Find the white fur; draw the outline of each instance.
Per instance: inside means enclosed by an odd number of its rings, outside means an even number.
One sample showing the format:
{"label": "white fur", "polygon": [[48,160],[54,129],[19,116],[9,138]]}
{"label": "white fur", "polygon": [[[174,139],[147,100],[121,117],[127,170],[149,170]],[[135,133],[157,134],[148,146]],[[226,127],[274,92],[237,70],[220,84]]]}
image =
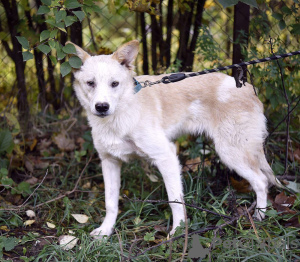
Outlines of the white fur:
{"label": "white fur", "polygon": [[[256,216],[263,219],[267,203],[267,192],[268,182],[272,182],[268,177],[272,172],[265,158],[263,151],[263,142],[267,133],[262,105],[253,92],[253,87],[248,84],[241,88],[236,88],[234,79],[226,75],[219,73],[185,79],[177,83],[165,85],[161,84],[143,89],[135,95],[134,90],[132,64],[137,54],[138,41],[132,41],[120,47],[113,55],[90,56],[80,48],[76,46],[77,52],[83,62],[82,68],[74,73],[75,79],[74,87],[78,98],[87,113],[88,120],[91,127],[94,144],[102,161],[102,168],[105,184],[106,216],[101,226],[90,233],[97,238],[112,234],[118,211],[118,203],[120,184],[121,161],[129,161],[132,156],[138,156],[146,158],[157,166],[162,175],[170,201],[183,199],[183,192],[180,175],[181,169],[172,140],[184,133],[200,134],[204,132],[213,139],[217,151],[222,161],[230,168],[249,181],[257,195],[257,209]],[[171,234],[175,232],[176,228],[184,218],[184,206],[179,204],[170,204],[173,215],[173,227]],[[105,116],[99,116],[94,106],[98,103],[108,103],[110,107]],[[139,76],[138,81],[156,81],[163,76]],[[94,81],[96,86],[92,87],[87,85],[87,81]],[[113,81],[118,81],[119,85],[115,87],[110,86]]]}

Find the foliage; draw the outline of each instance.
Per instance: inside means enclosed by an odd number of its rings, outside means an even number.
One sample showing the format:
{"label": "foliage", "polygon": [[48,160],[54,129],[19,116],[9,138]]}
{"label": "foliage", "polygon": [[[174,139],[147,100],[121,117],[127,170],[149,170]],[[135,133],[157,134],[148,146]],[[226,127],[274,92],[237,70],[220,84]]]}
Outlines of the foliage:
{"label": "foliage", "polygon": [[[121,196],[146,200],[168,199],[158,171],[144,162],[137,161],[132,164],[123,166],[120,202],[120,212],[116,226],[117,233],[103,241],[92,240],[88,233],[100,224],[105,213],[104,184],[98,157],[94,155],[92,139],[86,123],[78,115],[78,120],[73,122],[73,115],[79,114],[76,107],[70,109],[67,99],[67,109],[61,109],[58,114],[43,113],[34,115],[34,131],[31,138],[23,139],[16,118],[5,111],[5,125],[1,124],[0,139],[0,187],[1,208],[0,213],[0,254],[6,259],[17,256],[24,261],[114,261],[131,256],[133,261],[149,261],[180,260],[185,242],[182,238],[154,247],[167,239],[167,234],[171,224],[171,211],[166,203],[136,202]],[[263,222],[251,221],[244,214],[234,224],[221,227],[228,219],[193,207],[187,207],[189,233],[212,226],[220,226],[220,230],[210,230],[197,236],[202,246],[209,249],[210,261],[240,261],[244,260],[263,261],[293,261],[299,259],[299,193],[295,196],[272,189],[269,195],[267,217]],[[205,138],[192,138],[184,135],[177,142],[183,168],[183,182],[186,203],[231,217],[246,213],[245,205],[250,206],[255,196],[250,192],[246,182],[240,180],[220,163],[211,141]],[[75,53],[73,47],[59,44],[59,33],[67,31],[75,21],[84,21],[94,9],[87,1],[55,1],[45,0],[34,19],[47,19],[48,28],[35,36],[25,33],[17,39],[23,47],[24,60],[30,59],[36,49],[48,56],[55,65],[61,63],[62,76],[66,74],[81,64],[75,56],[64,62],[66,55]],[[275,53],[285,53],[298,46],[299,24],[298,5],[292,4],[264,11],[264,2],[252,17],[249,39],[249,47],[244,46],[245,57],[250,60],[270,56],[269,35],[273,37]],[[264,102],[270,133],[286,116],[286,102],[282,94],[281,80],[276,62],[271,62],[249,67],[259,91],[259,98]],[[213,19],[206,16],[198,40],[197,59],[208,68],[225,61],[231,63],[229,58],[224,59],[223,51],[217,41],[226,41],[211,24]],[[276,174],[282,174],[285,149],[285,124],[284,120],[269,138],[266,147],[267,152],[272,152],[272,168]],[[299,56],[279,61],[284,71],[284,81],[292,107],[296,104],[299,93]],[[293,111],[290,129],[290,147],[295,153],[300,142],[297,115],[299,111]],[[71,250],[63,250],[57,242],[58,237],[67,234],[75,235],[81,242]],[[24,209],[12,209],[27,201],[25,208],[35,207],[37,216],[32,226],[24,226],[27,219]],[[292,158],[292,152],[289,152],[290,176],[299,177],[299,161]],[[120,44],[127,37],[133,37],[132,31],[119,30],[115,45]],[[73,194],[65,195],[73,189],[86,163],[92,154],[92,159]],[[211,6],[213,17],[223,26],[224,19],[215,6]],[[74,220],[73,213],[89,216],[88,223],[81,224]],[[177,59],[167,72],[177,72],[182,64]],[[102,26],[107,11],[103,10],[97,21]],[[110,29],[101,35],[97,30],[96,40],[101,42]],[[182,235],[186,230],[183,223],[174,236]],[[66,85],[62,91],[71,98],[71,88]],[[192,247],[192,237],[188,236],[188,252]],[[35,94],[31,96],[31,104],[39,91],[30,87]],[[26,72],[30,80],[35,78],[30,69]],[[213,245],[217,236],[223,241]],[[111,10],[118,3],[110,1]],[[121,17],[119,10],[115,10],[115,17]],[[101,48],[101,52],[110,53],[109,49]],[[97,51],[97,47],[90,44],[91,50]],[[37,190],[26,200],[33,188]],[[46,222],[53,224],[56,228],[50,228]],[[192,261],[186,254],[185,261]],[[19,30],[27,25],[24,21]],[[139,254],[149,248],[144,255]],[[118,28],[120,24],[111,23]],[[269,25],[278,24],[276,28]],[[58,83],[60,77],[55,76]]]}
{"label": "foliage", "polygon": [[[23,51],[23,61],[27,61],[33,58],[32,50],[36,48],[46,55],[48,55],[52,50],[56,52],[56,56],[49,55],[52,62],[56,65],[58,61],[64,59],[68,55],[75,55],[76,51],[74,46],[70,44],[63,46],[60,43],[57,38],[58,32],[59,30],[63,32],[67,33],[66,29],[77,21],[82,22],[84,18],[92,13],[96,12],[100,13],[101,11],[98,5],[96,5],[94,0],[85,0],[81,2],[74,0],[59,1],[53,0],[42,0],[43,5],[41,5],[37,11],[37,15],[47,16],[45,21],[48,25],[48,29],[41,32],[39,38],[40,42],[30,44],[26,38],[22,36],[16,36],[25,51]],[[60,67],[61,74],[64,76],[70,73],[72,68],[78,69],[81,65],[81,61],[77,56],[69,58],[69,61],[63,62]],[[82,10],[77,10],[79,8]]]}

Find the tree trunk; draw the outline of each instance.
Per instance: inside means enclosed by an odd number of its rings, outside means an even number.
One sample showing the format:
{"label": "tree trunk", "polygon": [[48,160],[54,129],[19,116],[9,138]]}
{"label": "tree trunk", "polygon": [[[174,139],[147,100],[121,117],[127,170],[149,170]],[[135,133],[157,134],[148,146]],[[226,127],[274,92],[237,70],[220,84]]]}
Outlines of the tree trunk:
{"label": "tree trunk", "polygon": [[7,52],[14,62],[17,82],[18,91],[17,96],[17,105],[19,116],[19,122],[22,130],[25,134],[28,130],[29,126],[30,111],[28,102],[27,97],[27,93],[25,81],[25,76],[24,72],[25,66],[25,62],[23,62],[22,47],[17,40],[16,36],[19,35],[17,30],[20,20],[19,21],[18,9],[17,5],[16,0],[2,0],[2,2],[5,12],[7,20],[7,24],[11,37],[12,46],[12,50],[9,49],[9,46],[5,47]]}
{"label": "tree trunk", "polygon": [[145,14],[143,13],[140,14],[141,28],[142,41],[143,53],[143,73],[147,75],[149,74],[149,63],[148,56],[147,39],[146,25],[145,18]]}
{"label": "tree trunk", "polygon": [[170,65],[171,63],[171,43],[173,24],[173,12],[174,0],[169,0],[168,5],[167,22],[166,21],[167,31],[167,35],[166,39],[165,48],[164,52],[166,56],[166,65],[167,69]]}
{"label": "tree trunk", "polygon": [[184,70],[188,70],[192,71],[193,64],[194,58],[194,52],[196,48],[197,41],[199,34],[199,30],[202,24],[202,18],[205,2],[207,0],[198,0],[197,5],[197,9],[194,22],[194,26],[193,35],[191,40],[190,45],[188,49],[187,57],[185,65]]}
{"label": "tree trunk", "polygon": [[[233,64],[241,63],[245,58],[242,53],[242,47],[241,47],[243,44],[247,46],[248,44],[249,29],[250,15],[250,6],[241,2],[238,3],[238,4],[234,6],[234,23],[233,42],[234,40],[233,49]],[[235,68],[231,71],[234,77],[237,73],[237,68]],[[246,67],[243,67],[244,73],[244,77],[247,78],[247,76]]]}
{"label": "tree trunk", "polygon": [[[36,70],[36,75],[38,80],[39,94],[39,99],[42,113],[44,111],[47,105],[46,92],[46,88],[45,77],[43,67],[43,53],[39,51],[36,49],[34,49],[34,53]],[[47,27],[45,23],[46,22],[42,22],[40,25],[37,21],[37,23],[35,27],[32,23],[29,23],[29,25],[34,32],[40,33],[48,28]],[[42,4],[41,0],[36,0],[36,8],[38,9]],[[45,20],[45,16],[43,14],[42,19],[43,21]],[[30,17],[28,17],[29,21]]]}

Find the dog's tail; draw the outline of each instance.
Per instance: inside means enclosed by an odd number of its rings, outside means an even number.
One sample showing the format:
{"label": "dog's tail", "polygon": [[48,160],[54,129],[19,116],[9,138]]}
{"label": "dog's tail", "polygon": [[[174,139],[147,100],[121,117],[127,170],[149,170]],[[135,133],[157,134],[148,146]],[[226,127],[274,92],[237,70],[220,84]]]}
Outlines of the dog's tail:
{"label": "dog's tail", "polygon": [[282,189],[286,189],[287,188],[283,185],[281,183],[276,177],[273,172],[273,171],[267,161],[265,157],[263,157],[260,161],[260,168],[264,175],[267,177],[269,184],[270,187],[274,185],[275,186]]}

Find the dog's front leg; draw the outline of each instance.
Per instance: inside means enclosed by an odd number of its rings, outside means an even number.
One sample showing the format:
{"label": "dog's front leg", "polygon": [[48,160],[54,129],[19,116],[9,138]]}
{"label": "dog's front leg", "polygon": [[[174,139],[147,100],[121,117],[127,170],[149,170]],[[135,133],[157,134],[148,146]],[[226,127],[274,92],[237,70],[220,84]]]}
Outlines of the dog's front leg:
{"label": "dog's front leg", "polygon": [[[159,170],[162,175],[164,181],[168,196],[169,201],[174,201],[183,202],[183,192],[181,178],[180,173],[181,175],[181,168],[177,157],[175,153],[170,151],[163,157],[154,161]],[[176,227],[180,226],[180,221],[185,221],[184,210],[185,206],[183,204],[171,203],[170,202],[170,206],[172,210],[173,218],[173,227],[170,233],[171,235],[175,233]]]}
{"label": "dog's front leg", "polygon": [[116,221],[118,213],[118,204],[119,198],[120,182],[121,166],[121,162],[117,160],[108,158],[102,160],[102,171],[104,179],[105,191],[105,197],[106,215],[103,222],[99,228],[97,228],[90,233],[92,237],[100,239],[104,236],[110,236],[113,232],[113,227]]}

